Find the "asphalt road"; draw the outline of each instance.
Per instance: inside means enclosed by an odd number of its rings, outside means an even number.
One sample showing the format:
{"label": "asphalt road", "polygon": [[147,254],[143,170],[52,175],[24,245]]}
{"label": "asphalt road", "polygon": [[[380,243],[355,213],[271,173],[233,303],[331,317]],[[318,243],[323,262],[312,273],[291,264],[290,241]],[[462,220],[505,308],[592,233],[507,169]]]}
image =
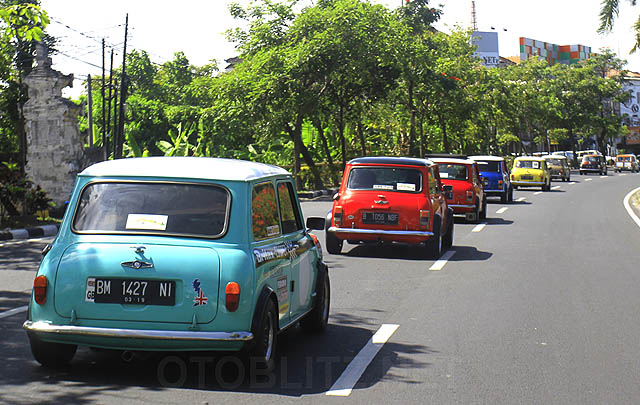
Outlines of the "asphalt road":
{"label": "asphalt road", "polygon": [[[306,335],[296,328],[283,335],[278,348],[279,363],[273,373],[265,376],[239,375],[231,355],[203,353],[182,355],[171,353],[135,357],[130,363],[122,361],[119,354],[80,349],[70,369],[52,372],[42,368],[32,359],[25,334],[21,329],[30,290],[42,247],[52,238],[0,244],[0,403],[218,403],[348,402],[359,403],[594,403],[637,403],[640,396],[640,265],[637,254],[640,231],[622,205],[626,194],[640,185],[640,174],[611,174],[606,177],[572,175],[575,184],[555,182],[553,191],[517,190],[513,198],[521,201],[503,205],[491,199],[485,226],[456,222],[453,255],[439,270],[429,270],[435,264],[417,247],[345,245],[342,255],[324,255],[330,267],[332,294],[330,324],[324,336]],[[378,343],[362,375],[354,371],[362,358],[363,349],[382,325],[395,325],[386,344]],[[330,209],[331,201],[303,202],[305,216],[323,216]],[[325,395],[348,375],[358,382],[340,398]],[[15,315],[6,312],[17,308]]]}

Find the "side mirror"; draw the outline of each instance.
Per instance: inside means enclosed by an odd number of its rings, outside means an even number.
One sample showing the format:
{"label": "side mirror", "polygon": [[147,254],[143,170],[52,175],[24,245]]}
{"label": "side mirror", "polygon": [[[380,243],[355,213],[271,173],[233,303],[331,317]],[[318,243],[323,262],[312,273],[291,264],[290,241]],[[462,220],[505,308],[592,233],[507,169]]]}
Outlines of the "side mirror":
{"label": "side mirror", "polygon": [[308,229],[319,230],[324,230],[325,224],[325,218],[317,217],[308,217],[306,221],[306,226]]}
{"label": "side mirror", "polygon": [[333,199],[334,201],[339,199],[340,196],[339,193],[335,193],[333,196]]}

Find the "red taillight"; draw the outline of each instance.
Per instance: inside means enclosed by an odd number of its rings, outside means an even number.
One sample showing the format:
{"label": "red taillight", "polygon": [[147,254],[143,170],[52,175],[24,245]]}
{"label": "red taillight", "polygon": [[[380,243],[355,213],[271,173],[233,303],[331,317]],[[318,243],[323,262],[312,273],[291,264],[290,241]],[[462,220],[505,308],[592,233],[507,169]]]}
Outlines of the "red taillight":
{"label": "red taillight", "polygon": [[503,184],[503,181],[502,180],[498,180],[498,184],[501,188]]}
{"label": "red taillight", "polygon": [[33,286],[33,292],[34,298],[37,304],[43,305],[46,301],[47,288],[48,282],[46,276],[42,275],[35,278]]}
{"label": "red taillight", "polygon": [[234,282],[229,282],[226,287],[225,290],[226,303],[226,307],[229,312],[233,312],[237,310],[239,306],[240,294],[240,287],[238,283]]}
{"label": "red taillight", "polygon": [[514,180],[515,178],[513,174],[511,174],[511,180]]}
{"label": "red taillight", "polygon": [[420,221],[420,226],[422,227],[429,228],[430,220],[430,210],[421,210],[419,211]]}
{"label": "red taillight", "polygon": [[466,194],[466,198],[468,202],[473,201],[473,191],[467,191]]}
{"label": "red taillight", "polygon": [[343,210],[341,206],[336,206],[334,209],[333,215],[334,217],[334,222],[335,226],[339,226],[342,225]]}

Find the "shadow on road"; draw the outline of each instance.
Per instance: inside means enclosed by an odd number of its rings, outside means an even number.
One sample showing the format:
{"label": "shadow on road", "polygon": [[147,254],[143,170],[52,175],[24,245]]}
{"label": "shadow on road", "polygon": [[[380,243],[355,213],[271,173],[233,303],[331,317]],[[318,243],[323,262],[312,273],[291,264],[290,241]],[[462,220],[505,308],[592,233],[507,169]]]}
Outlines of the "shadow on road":
{"label": "shadow on road", "polygon": [[[0,360],[4,365],[0,372],[0,379],[3,388],[0,392],[0,403],[25,404],[59,404],[104,402],[105,396],[113,399],[119,396],[135,401],[157,402],[158,392],[171,403],[181,394],[177,391],[162,393],[171,389],[273,394],[295,396],[323,393],[333,385],[349,363],[369,340],[378,326],[371,319],[358,317],[348,314],[339,313],[331,315],[330,323],[325,333],[320,335],[306,334],[297,325],[279,336],[276,368],[271,372],[252,369],[234,353],[195,352],[139,353],[129,362],[124,362],[120,351],[96,350],[80,347],[69,368],[62,370],[49,370],[38,365],[31,355],[26,334],[21,328],[23,317],[18,316],[0,320],[0,326],[4,331],[0,346]],[[369,387],[384,379],[404,383],[421,384],[393,374],[393,369],[409,369],[426,368],[429,364],[410,359],[408,355],[433,353],[427,346],[411,344],[387,343],[369,367],[368,371],[356,388]]]}
{"label": "shadow on road", "polygon": [[479,251],[476,247],[470,246],[465,246],[455,245],[455,241],[452,248],[456,253],[449,261],[455,262],[468,261],[483,261],[487,260],[493,256],[493,254],[489,252]]}

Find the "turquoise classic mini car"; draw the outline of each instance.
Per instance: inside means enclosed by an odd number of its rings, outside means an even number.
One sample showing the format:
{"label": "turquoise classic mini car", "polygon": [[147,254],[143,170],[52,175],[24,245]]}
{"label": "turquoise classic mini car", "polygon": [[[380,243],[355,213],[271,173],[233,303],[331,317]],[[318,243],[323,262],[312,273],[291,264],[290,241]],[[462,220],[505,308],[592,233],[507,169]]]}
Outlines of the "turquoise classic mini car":
{"label": "turquoise classic mini car", "polygon": [[35,359],[45,367],[59,367],[70,363],[78,345],[121,350],[125,353],[140,351],[238,351],[259,367],[273,367],[278,332],[299,322],[303,330],[322,332],[327,326],[330,300],[329,276],[318,240],[307,228],[323,229],[325,218],[309,218],[305,226],[292,175],[279,167],[246,161],[188,157],[150,157],[107,161],[93,165],[79,174],[58,234],[52,243],[46,247],[34,282],[27,320],[24,324]]}

